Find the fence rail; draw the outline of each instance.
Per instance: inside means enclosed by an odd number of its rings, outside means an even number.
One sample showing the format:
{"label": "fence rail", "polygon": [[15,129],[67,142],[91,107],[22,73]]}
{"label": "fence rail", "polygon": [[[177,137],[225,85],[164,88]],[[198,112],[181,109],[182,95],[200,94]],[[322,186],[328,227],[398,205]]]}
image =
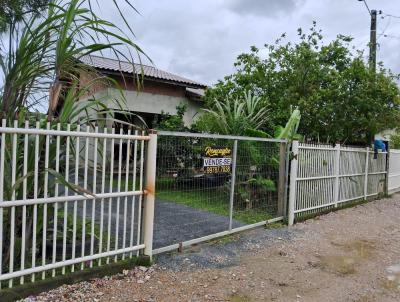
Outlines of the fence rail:
{"label": "fence rail", "polygon": [[[52,124],[45,121],[40,122],[16,121],[10,126],[3,120],[0,129],[0,287],[6,280],[10,288],[16,283],[34,282],[37,278],[42,279],[105,263],[138,255],[138,251],[151,249],[152,220],[144,222],[143,238],[142,235],[142,210],[143,197],[147,198],[144,204],[146,219],[152,219],[151,214],[152,194],[148,186],[144,187],[144,169],[145,157],[155,163],[154,137],[137,131],[108,129],[90,125]],[[154,183],[154,175],[148,170],[156,168],[147,166],[147,184]],[[145,143],[154,146],[146,148]],[[150,153],[145,155],[145,150]]]}
{"label": "fence rail", "polygon": [[342,204],[349,202],[368,198],[385,192],[387,177],[387,153],[383,152],[375,153],[368,148],[364,149],[360,148],[348,147],[337,144],[333,147],[328,145],[312,144],[305,144],[294,141],[292,151],[294,157],[291,164],[290,183],[289,210],[289,224],[293,224],[295,217],[301,215],[316,213],[332,207],[337,207]]}

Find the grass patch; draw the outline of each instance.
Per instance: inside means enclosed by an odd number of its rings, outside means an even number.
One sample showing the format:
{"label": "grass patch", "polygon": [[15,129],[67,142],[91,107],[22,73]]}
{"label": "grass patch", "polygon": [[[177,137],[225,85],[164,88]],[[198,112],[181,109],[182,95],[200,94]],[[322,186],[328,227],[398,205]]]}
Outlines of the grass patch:
{"label": "grass patch", "polygon": [[[215,188],[197,190],[175,191],[157,191],[156,195],[159,199],[186,205],[198,209],[205,210],[218,215],[229,217],[229,195],[223,188],[217,187]],[[255,223],[273,218],[272,214],[266,213],[264,209],[255,209],[248,209],[242,210],[234,209],[233,215],[233,219],[248,224]]]}
{"label": "grass patch", "polygon": [[266,224],[265,229],[279,229],[285,227],[286,227],[286,223],[285,225],[282,221],[279,221],[277,222]]}
{"label": "grass patch", "polygon": [[238,240],[240,236],[240,234],[236,233],[237,234],[232,234],[221,237],[214,239],[210,240],[209,243],[212,244],[224,245],[229,243],[234,242]]}

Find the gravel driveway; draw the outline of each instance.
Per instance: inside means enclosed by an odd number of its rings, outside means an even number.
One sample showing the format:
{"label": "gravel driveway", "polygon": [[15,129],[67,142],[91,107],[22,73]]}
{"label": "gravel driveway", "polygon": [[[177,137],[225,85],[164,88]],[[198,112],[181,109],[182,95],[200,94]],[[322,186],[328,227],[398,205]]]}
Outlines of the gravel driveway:
{"label": "gravel driveway", "polygon": [[29,301],[236,301],[395,301],[400,301],[400,197],[397,195],[392,198],[378,201],[328,214],[296,225],[292,227],[270,230],[258,229],[188,249],[184,254],[161,255],[151,269],[140,268],[130,271],[125,271],[120,275],[62,287],[34,298]]}

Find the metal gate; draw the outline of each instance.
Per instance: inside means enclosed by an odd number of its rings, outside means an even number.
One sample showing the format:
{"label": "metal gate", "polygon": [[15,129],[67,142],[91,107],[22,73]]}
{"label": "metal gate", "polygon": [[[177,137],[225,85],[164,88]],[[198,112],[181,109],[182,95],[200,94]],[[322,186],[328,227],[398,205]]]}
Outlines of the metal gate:
{"label": "metal gate", "polygon": [[158,135],[157,154],[157,170],[154,235],[153,245],[155,249],[152,253],[160,253],[243,230],[263,225],[269,222],[282,220],[285,211],[286,140],[247,137],[160,131]]}
{"label": "metal gate", "polygon": [[[151,256],[153,223],[152,218],[155,169],[155,163],[156,138],[154,134],[146,135],[121,128],[117,133],[112,129],[66,124],[51,124],[43,120],[35,123],[16,121],[9,126],[4,119],[0,129],[0,284],[11,286],[16,283],[21,284],[102,264],[134,256],[143,249]],[[142,222],[142,202],[146,219]],[[144,170],[148,187],[144,187]]]}

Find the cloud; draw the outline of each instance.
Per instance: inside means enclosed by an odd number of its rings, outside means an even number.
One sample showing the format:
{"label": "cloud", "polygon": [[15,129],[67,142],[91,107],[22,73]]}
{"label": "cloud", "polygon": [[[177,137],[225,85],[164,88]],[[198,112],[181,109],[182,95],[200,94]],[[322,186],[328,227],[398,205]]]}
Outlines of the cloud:
{"label": "cloud", "polygon": [[[361,2],[354,0],[208,0],[197,1],[176,0],[135,0],[134,4],[142,15],[132,14],[128,7],[124,7],[129,14],[129,21],[136,35],[135,40],[151,58],[157,67],[210,85],[234,71],[233,63],[240,53],[249,51],[251,44],[262,48],[265,43],[273,43],[283,32],[287,33],[288,41],[295,41],[297,27],[308,29],[314,20],[323,31],[326,43],[335,38],[338,33],[355,37],[354,44],[368,53],[369,29],[370,16]],[[382,37],[379,40],[378,60],[382,60],[387,67],[398,73],[400,68],[397,57],[400,39]],[[400,10],[394,1],[386,0],[370,0],[371,8],[381,9],[388,14],[400,15]],[[110,4],[104,0],[102,10],[107,18],[119,24],[123,23],[117,12],[109,9]],[[400,31],[400,21],[393,18],[386,31],[394,35]],[[378,18],[378,35],[385,29],[388,22],[388,17],[384,19]]]}
{"label": "cloud", "polygon": [[244,0],[225,0],[225,4],[228,9],[238,14],[244,14],[260,16],[274,16],[279,13],[286,12],[290,12],[294,10],[296,6],[296,0],[250,0],[252,1]]}

